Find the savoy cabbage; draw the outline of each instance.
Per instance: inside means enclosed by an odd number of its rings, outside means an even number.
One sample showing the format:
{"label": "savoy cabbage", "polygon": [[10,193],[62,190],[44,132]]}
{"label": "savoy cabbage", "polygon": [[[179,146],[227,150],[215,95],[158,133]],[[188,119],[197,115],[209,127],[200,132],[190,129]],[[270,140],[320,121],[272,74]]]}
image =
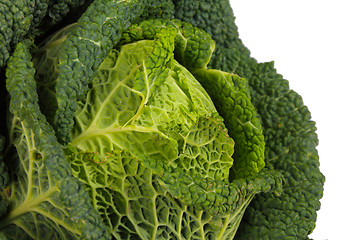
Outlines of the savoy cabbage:
{"label": "savoy cabbage", "polygon": [[[14,38],[12,53],[6,65],[6,88],[10,100],[6,118],[7,132],[6,138],[0,138],[0,189],[0,239],[241,239],[306,238],[313,228],[321,196],[324,178],[318,169],[317,144],[314,122],[309,121],[309,111],[303,106],[300,96],[288,89],[287,82],[275,73],[271,63],[259,64],[254,60],[238,38],[228,1],[134,1],[94,0],[75,23],[66,26],[50,36],[41,35],[41,44],[25,37]],[[47,23],[33,31],[38,34],[51,24]],[[73,2],[74,9],[81,7],[85,2]],[[48,5],[50,13],[61,3]]]}

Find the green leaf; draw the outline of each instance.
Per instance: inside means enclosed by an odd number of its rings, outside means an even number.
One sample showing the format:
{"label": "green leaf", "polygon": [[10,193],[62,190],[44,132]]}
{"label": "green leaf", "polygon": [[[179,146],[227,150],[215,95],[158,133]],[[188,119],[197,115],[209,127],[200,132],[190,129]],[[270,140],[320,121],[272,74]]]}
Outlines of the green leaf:
{"label": "green leaf", "polygon": [[31,26],[33,20],[35,8],[34,0],[18,1],[4,0],[0,2],[0,44],[0,68],[4,67],[13,50],[12,48],[20,41],[24,38],[28,31]]}
{"label": "green leaf", "polygon": [[210,62],[209,67],[233,73],[247,79],[250,87],[251,100],[256,109],[262,126],[265,143],[265,168],[274,169],[281,172],[284,176],[284,192],[280,197],[271,193],[258,195],[251,203],[242,223],[236,239],[305,239],[315,226],[316,218],[316,212],[320,207],[320,200],[323,195],[325,177],[319,170],[319,158],[316,148],[318,142],[315,123],[311,118],[310,111],[304,104],[299,94],[289,88],[289,81],[276,71],[274,62],[260,63],[250,55],[249,51],[239,38],[239,33],[235,21],[235,17],[229,0],[197,1],[178,0],[174,1],[175,9],[175,17],[202,29],[209,33],[216,43],[216,49]]}
{"label": "green leaf", "polygon": [[170,160],[174,159],[177,155],[177,144],[174,140],[170,139],[155,126],[148,124],[139,125],[135,121],[147,121],[140,118],[141,114],[148,111],[146,109],[151,97],[160,84],[165,81],[164,76],[168,72],[162,72],[153,62],[153,58],[148,56],[150,52],[155,51],[151,41],[146,41],[136,44],[130,44],[123,47],[121,51],[113,50],[109,56],[102,64],[99,69],[98,76],[94,78],[91,89],[88,94],[86,100],[79,102],[79,106],[76,114],[75,123],[72,135],[72,144],[76,147],[83,150],[96,149],[103,155],[107,151],[118,149],[126,149],[139,154],[151,155]]}
{"label": "green leaf", "polygon": [[40,109],[37,103],[36,84],[34,78],[34,70],[29,49],[30,42],[20,42],[9,62],[7,72],[7,89],[11,97],[10,104],[10,110],[13,115],[10,138],[16,149],[17,154],[7,156],[7,161],[10,167],[11,176],[10,193],[8,197],[9,207],[7,212],[0,221],[0,228],[3,234],[10,239],[106,239],[110,239],[108,229],[102,223],[98,214],[94,209],[82,184],[71,175],[71,169],[50,125],[46,121],[45,116],[41,114]]}
{"label": "green leaf", "polygon": [[229,130],[229,135],[235,140],[234,166],[231,170],[231,179],[244,178],[257,175],[265,165],[264,155],[265,147],[265,143],[261,125],[255,108],[250,99],[250,91],[247,80],[236,75],[223,72],[219,70],[198,69],[192,71],[194,75],[200,82],[208,92],[219,112],[224,119],[224,123]]}
{"label": "green leaf", "polygon": [[[174,193],[176,187],[184,192],[190,188],[179,188],[184,184],[182,175],[171,175],[182,185],[170,184],[168,179],[159,177],[152,169],[143,165],[141,161],[125,150],[118,150],[108,153],[106,158],[99,160],[96,153],[79,151],[74,148],[69,148],[67,156],[72,166],[74,174],[86,184],[95,208],[99,211],[103,219],[111,228],[114,239],[219,239],[231,239],[235,232],[232,230],[237,228],[246,207],[253,197],[254,191],[248,192],[244,189],[246,196],[239,193],[237,186],[233,185],[228,188],[224,183],[216,185],[214,181],[207,183],[199,178],[195,181],[200,189],[204,186],[213,186],[196,193],[208,193],[211,199],[212,193],[216,189],[217,197],[227,202],[232,203],[232,211],[220,215],[212,214],[213,212],[198,208],[179,199]],[[230,200],[230,194],[234,194]],[[225,206],[218,206],[220,209]],[[242,182],[242,187],[246,186]]]}

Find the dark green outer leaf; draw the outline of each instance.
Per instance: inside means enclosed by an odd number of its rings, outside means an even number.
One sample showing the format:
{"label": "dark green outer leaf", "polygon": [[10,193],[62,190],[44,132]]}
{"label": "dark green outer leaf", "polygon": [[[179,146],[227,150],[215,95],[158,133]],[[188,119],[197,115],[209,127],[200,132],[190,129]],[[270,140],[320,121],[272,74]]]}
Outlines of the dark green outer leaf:
{"label": "dark green outer leaf", "polygon": [[5,66],[8,59],[18,42],[21,41],[27,37],[36,37],[41,36],[53,26],[58,24],[66,18],[71,19],[78,17],[78,13],[83,11],[83,9],[92,1],[78,0],[63,0],[59,1],[45,0],[0,0],[0,43],[1,41],[0,50],[0,69]]}
{"label": "dark green outer leaf", "polygon": [[9,210],[0,223],[0,228],[4,235],[12,239],[26,239],[27,235],[37,239],[43,238],[50,239],[111,239],[98,214],[93,208],[87,193],[78,180],[71,175],[71,169],[66,160],[60,145],[57,141],[54,132],[40,111],[37,101],[36,86],[34,78],[34,71],[29,50],[29,42],[24,43],[20,42],[9,62],[7,72],[7,89],[11,97],[10,110],[14,117],[12,133],[10,137],[17,148],[18,159],[11,158],[11,177],[18,180],[12,182],[9,200]]}
{"label": "dark green outer leaf", "polygon": [[244,46],[239,38],[237,28],[235,24],[235,18],[228,0],[199,0],[195,1],[187,0],[174,0],[175,12],[174,17],[181,20],[189,23],[199,28],[204,30],[211,35],[212,39],[216,42],[216,48],[212,56],[209,66],[214,69],[219,69],[231,73],[233,72],[239,61],[243,61],[237,53],[240,52],[245,56],[250,54],[249,50]]}
{"label": "dark green outer leaf", "polygon": [[8,0],[2,0],[0,3],[0,65],[0,69],[5,65],[12,51],[12,49],[20,39],[22,39],[27,33],[31,25],[33,18],[33,14],[35,10],[34,6],[35,4],[35,0],[18,1]]}
{"label": "dark green outer leaf", "polygon": [[[322,196],[325,178],[319,169],[319,157],[316,148],[318,141],[315,122],[311,121],[311,114],[303,102],[301,96],[287,87],[288,83],[282,76],[276,73],[273,63],[264,63],[253,66],[251,75],[247,75],[250,85],[257,91],[252,91],[252,97],[258,112],[262,119],[266,144],[266,155],[267,167],[280,170],[285,177],[284,192],[279,199],[271,194],[262,194],[256,197],[248,210],[244,224],[240,229],[241,239],[255,239],[254,232],[263,239],[270,239],[285,236],[289,239],[305,239],[315,227],[316,213],[320,208],[320,200]],[[250,67],[242,64],[242,68],[238,67],[238,72],[248,72]],[[265,229],[262,226],[264,222],[270,222],[269,227]]]}
{"label": "dark green outer leaf", "polygon": [[[64,20],[64,19],[69,13],[74,11],[75,10],[79,10],[78,8],[85,5],[85,6],[91,3],[93,1],[91,0],[59,0],[55,1],[51,0],[49,2],[49,8],[47,16],[44,21],[44,25],[46,26],[51,25],[49,26],[54,25]],[[67,17],[71,17],[73,16],[69,16]]]}
{"label": "dark green outer leaf", "polygon": [[263,194],[255,198],[246,212],[236,239],[305,239],[315,226],[316,212],[320,207],[320,200],[322,196],[325,178],[319,169],[319,158],[316,149],[318,142],[315,124],[311,119],[310,112],[297,93],[289,89],[289,82],[277,73],[273,63],[258,63],[250,54],[239,38],[234,15],[228,0],[197,1],[175,0],[175,17],[188,22],[209,32],[216,43],[218,49],[210,62],[209,67],[235,73],[248,79],[251,90],[251,98],[261,119],[266,143],[265,159],[267,168],[279,170],[284,174],[286,183],[284,184],[285,192],[279,197],[272,194]]}

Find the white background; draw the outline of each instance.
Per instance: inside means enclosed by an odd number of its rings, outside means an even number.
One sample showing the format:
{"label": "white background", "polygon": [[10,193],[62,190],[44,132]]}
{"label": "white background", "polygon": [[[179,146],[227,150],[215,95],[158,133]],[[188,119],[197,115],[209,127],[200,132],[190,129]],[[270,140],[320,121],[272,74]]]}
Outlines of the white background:
{"label": "white background", "polygon": [[230,0],[235,14],[240,37],[256,59],[260,62],[275,61],[275,66],[280,74],[290,82],[290,87],[301,95],[312,114],[312,118],[317,124],[319,143],[320,169],[326,177],[324,196],[321,201],[321,209],[318,213],[317,226],[310,237],[316,240],[323,240],[360,239],[360,203],[359,199],[360,185],[360,93],[360,12],[359,1],[341,0],[311,0],[294,1],[284,0],[256,0],[248,1]]}

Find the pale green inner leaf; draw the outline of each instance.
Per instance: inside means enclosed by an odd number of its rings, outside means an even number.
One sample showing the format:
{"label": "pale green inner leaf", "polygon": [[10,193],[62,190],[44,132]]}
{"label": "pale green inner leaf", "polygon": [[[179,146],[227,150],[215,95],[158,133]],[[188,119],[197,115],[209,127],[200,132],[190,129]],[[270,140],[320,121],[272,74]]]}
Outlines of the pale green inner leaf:
{"label": "pale green inner leaf", "polygon": [[[108,153],[114,150],[127,150],[141,159],[151,159],[174,166],[178,166],[194,174],[201,174],[207,177],[227,179],[229,170],[232,165],[233,142],[229,136],[209,96],[193,76],[182,66],[175,61],[174,64],[157,66],[154,62],[157,53],[155,44],[153,40],[144,40],[124,45],[119,50],[113,49],[109,55],[101,65],[85,100],[81,102],[75,115],[75,125],[72,132],[72,145],[81,151],[91,151],[98,154],[101,159],[105,158]],[[160,54],[164,55],[163,49]]]}

